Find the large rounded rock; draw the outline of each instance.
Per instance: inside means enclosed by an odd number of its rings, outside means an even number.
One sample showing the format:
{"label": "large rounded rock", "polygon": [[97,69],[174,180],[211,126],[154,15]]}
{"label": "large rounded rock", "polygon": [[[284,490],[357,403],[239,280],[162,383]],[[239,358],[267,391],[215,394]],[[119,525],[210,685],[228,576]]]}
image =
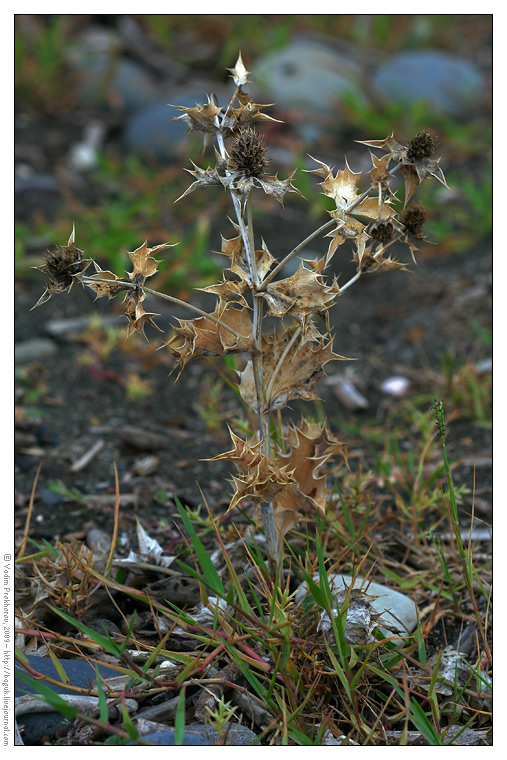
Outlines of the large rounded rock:
{"label": "large rounded rock", "polygon": [[162,100],[160,99],[135,113],[128,121],[123,132],[123,141],[126,148],[140,153],[149,157],[164,161],[188,155],[188,124],[182,120],[176,119],[183,114],[170,105],[193,107],[198,103],[206,103],[206,89],[198,90],[197,88],[185,92],[172,94]]}
{"label": "large rounded rock", "polygon": [[[381,615],[384,620],[393,630],[391,631],[380,626],[380,631],[388,638],[395,631],[404,637],[416,627],[418,619],[416,606],[412,599],[401,593],[382,584],[366,581],[359,575],[354,582],[353,588],[362,590],[371,597],[376,597],[371,604],[374,610]],[[349,575],[331,574],[328,578],[332,594],[349,587],[354,578]],[[298,587],[295,598],[296,603],[300,603],[308,593],[308,587],[305,581]],[[314,575],[315,582],[319,582],[319,575]]]}
{"label": "large rounded rock", "polygon": [[252,79],[282,108],[303,108],[335,112],[340,103],[340,98],[346,93],[358,93],[361,89],[361,72],[357,64],[329,46],[313,41],[295,41],[282,50],[269,54],[254,63]]}
{"label": "large rounded rock", "polygon": [[85,107],[101,108],[106,111],[117,110],[128,112],[134,112],[154,102],[160,94],[152,79],[145,70],[134,61],[124,58],[113,60],[106,56],[100,56],[91,61],[80,62],[75,71],[76,87],[79,103]]}
{"label": "large rounded rock", "polygon": [[362,86],[361,69],[352,59],[330,46],[311,40],[295,41],[282,50],[268,54],[255,62],[252,66],[252,92],[255,97],[265,97],[270,103],[275,103],[278,109],[291,111],[291,124],[296,128],[307,143],[317,141],[336,116],[340,114],[342,102],[345,96],[351,95],[363,102],[366,100]]}
{"label": "large rounded rock", "polygon": [[386,101],[393,101],[410,106],[422,101],[434,109],[451,116],[468,115],[471,108],[475,110],[485,94],[484,77],[478,68],[471,62],[444,52],[428,50],[416,50],[395,55],[373,74],[373,85],[378,95]]}

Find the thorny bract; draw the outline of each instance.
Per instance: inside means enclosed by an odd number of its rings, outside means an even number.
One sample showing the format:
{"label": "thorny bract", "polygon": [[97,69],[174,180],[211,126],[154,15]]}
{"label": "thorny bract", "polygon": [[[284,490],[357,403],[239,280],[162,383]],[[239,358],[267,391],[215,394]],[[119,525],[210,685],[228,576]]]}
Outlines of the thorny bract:
{"label": "thorny bract", "polygon": [[[47,254],[41,269],[47,276],[46,290],[35,306],[41,305],[55,294],[70,290],[76,281],[94,290],[97,298],[123,295],[124,312],[128,322],[127,335],[138,332],[144,336],[147,324],[158,329],[154,312],[144,310],[145,297],[154,295],[184,305],[198,316],[180,322],[164,345],[174,357],[178,375],[194,356],[242,354],[247,358],[239,375],[239,393],[257,416],[258,430],[252,438],[243,438],[231,431],[232,449],[213,458],[233,461],[237,471],[232,480],[234,489],[229,510],[246,498],[260,508],[266,536],[269,563],[274,578],[285,533],[312,511],[325,512],[328,496],[324,466],[334,457],[347,462],[347,446],[323,426],[305,420],[288,426],[283,448],[271,441],[270,424],[272,412],[285,408],[293,399],[317,400],[316,385],[329,362],[345,359],[334,351],[334,337],[330,328],[329,311],[339,296],[364,275],[407,266],[388,252],[396,241],[406,244],[415,263],[416,243],[425,239],[422,228],[427,213],[420,204],[408,205],[419,184],[430,175],[446,185],[438,160],[434,158],[435,140],[423,130],[404,146],[391,135],[383,139],[357,141],[382,155],[370,152],[372,164],[366,189],[360,190],[361,172],[353,172],[346,159],[344,168],[337,170],[316,158],[313,173],[321,178],[322,192],[335,202],[329,219],[287,254],[271,253],[265,240],[255,241],[253,208],[257,191],[272,196],[283,206],[287,194],[300,192],[292,183],[295,172],[283,179],[272,173],[266,147],[257,127],[273,119],[263,111],[269,106],[255,103],[244,89],[249,79],[240,54],[231,72],[235,88],[228,105],[220,106],[213,95],[193,107],[174,106],[191,131],[202,131],[205,145],[214,142],[214,165],[188,169],[194,180],[178,201],[199,189],[216,186],[229,192],[233,207],[235,236],[222,239],[221,254],[226,258],[222,281],[203,289],[215,299],[215,307],[208,312],[147,287],[147,280],[157,272],[158,256],[172,245],[165,243],[149,248],[146,241],[129,255],[133,270],[124,278],[93,263],[95,274],[86,274],[91,262],[76,245],[74,228],[66,246]],[[342,285],[325,273],[337,250],[350,240],[357,274]],[[320,259],[301,261],[295,273],[286,277],[283,267],[311,241],[325,233],[330,242]],[[389,184],[398,171],[404,179],[404,203],[400,213],[396,208],[397,199]],[[277,319],[276,329],[266,329],[266,317]]]}

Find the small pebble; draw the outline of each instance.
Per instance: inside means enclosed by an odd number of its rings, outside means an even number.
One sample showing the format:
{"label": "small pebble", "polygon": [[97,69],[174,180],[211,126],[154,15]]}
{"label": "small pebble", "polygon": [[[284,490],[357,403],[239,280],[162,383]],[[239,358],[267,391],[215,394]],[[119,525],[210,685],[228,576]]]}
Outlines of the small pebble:
{"label": "small pebble", "polygon": [[381,382],[381,390],[388,395],[396,397],[402,397],[407,393],[410,387],[410,381],[406,377],[400,376],[393,376]]}
{"label": "small pebble", "polygon": [[42,362],[54,356],[58,350],[57,344],[49,338],[35,338],[24,341],[15,344],[15,366],[27,364],[34,362]]}

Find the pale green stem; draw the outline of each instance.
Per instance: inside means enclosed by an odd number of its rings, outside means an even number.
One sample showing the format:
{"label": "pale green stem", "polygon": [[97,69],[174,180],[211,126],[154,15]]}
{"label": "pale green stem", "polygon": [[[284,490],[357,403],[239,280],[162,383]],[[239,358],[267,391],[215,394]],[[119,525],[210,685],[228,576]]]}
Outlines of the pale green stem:
{"label": "pale green stem", "polygon": [[310,242],[316,237],[334,224],[335,220],[331,219],[308,236],[280,261],[277,265],[264,279],[259,286],[262,290],[272,281],[283,268],[290,259],[291,259]]}
{"label": "pale green stem", "polygon": [[[172,302],[179,305],[204,317],[219,325],[224,329],[234,335],[238,338],[242,338],[241,334],[215,316],[206,312],[195,306],[189,303],[164,293],[146,287],[142,287],[144,292]],[[115,281],[85,276],[80,279],[86,285],[90,285],[95,283],[114,284]],[[123,289],[134,289],[138,287],[136,284],[122,281],[117,283]]]}
{"label": "pale green stem", "polygon": [[[230,190],[236,215],[246,254],[252,286],[253,306],[253,330],[255,350],[252,354],[252,363],[257,400],[259,434],[262,444],[263,454],[270,456],[269,415],[266,411],[266,397],[264,383],[262,348],[262,331],[263,297],[255,292],[259,284],[256,264],[251,193],[247,197],[245,204],[247,212],[247,225],[245,226],[241,204],[234,192]],[[268,559],[271,572],[274,577],[279,559],[273,513],[273,503],[261,504],[261,512],[265,534]],[[220,153],[225,160],[226,155],[223,135],[220,131],[217,136]]]}

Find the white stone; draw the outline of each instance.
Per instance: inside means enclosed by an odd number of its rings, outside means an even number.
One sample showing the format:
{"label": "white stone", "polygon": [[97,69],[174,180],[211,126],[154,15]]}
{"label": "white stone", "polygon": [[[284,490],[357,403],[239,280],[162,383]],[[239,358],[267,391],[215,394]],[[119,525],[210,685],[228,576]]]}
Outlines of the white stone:
{"label": "white stone", "polygon": [[[381,613],[384,620],[399,634],[406,635],[412,631],[417,626],[417,608],[414,602],[407,596],[382,584],[366,581],[359,575],[355,580],[353,588],[362,590],[370,596],[379,597],[371,603],[376,612]],[[328,579],[332,590],[340,591],[352,583],[353,578],[349,575],[331,574]],[[308,592],[307,582],[303,582],[296,591],[295,599],[296,603],[300,604]],[[387,637],[392,636],[393,632],[380,626],[380,631]],[[316,583],[320,580],[317,573],[313,578]]]}

